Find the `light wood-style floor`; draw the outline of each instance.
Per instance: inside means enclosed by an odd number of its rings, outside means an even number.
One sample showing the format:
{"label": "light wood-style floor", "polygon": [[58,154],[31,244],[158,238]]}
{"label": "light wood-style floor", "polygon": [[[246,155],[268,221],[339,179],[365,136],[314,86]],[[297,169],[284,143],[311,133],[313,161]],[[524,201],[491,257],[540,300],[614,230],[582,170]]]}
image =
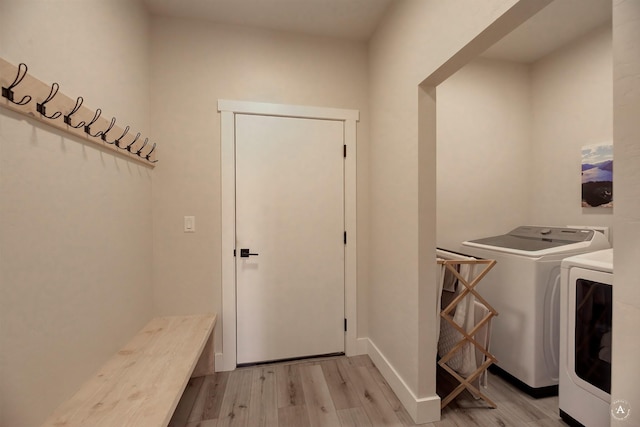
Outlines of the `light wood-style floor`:
{"label": "light wood-style floor", "polygon": [[[341,356],[241,368],[191,380],[169,426],[172,427],[219,427],[234,426],[257,427],[302,427],[306,426],[345,427],[369,426],[374,427],[402,427],[415,425],[368,356],[345,357]],[[497,403],[498,409],[491,409],[480,400],[475,400],[465,391],[443,410],[441,421],[420,425],[426,427],[482,426],[546,427],[567,426],[558,418],[558,397],[532,399],[500,378],[490,374],[487,395]],[[448,383],[445,372],[439,372],[439,386],[446,388]]]}

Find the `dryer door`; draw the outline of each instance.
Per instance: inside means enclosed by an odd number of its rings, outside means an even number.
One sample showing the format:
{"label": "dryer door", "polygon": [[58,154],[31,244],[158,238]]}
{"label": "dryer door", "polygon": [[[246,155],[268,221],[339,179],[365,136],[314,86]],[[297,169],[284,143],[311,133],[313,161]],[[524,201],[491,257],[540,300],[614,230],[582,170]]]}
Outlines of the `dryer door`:
{"label": "dryer door", "polygon": [[568,328],[568,340],[569,350],[568,355],[569,375],[575,384],[607,402],[610,402],[611,379],[612,293],[612,274],[574,267],[570,271],[569,281]]}

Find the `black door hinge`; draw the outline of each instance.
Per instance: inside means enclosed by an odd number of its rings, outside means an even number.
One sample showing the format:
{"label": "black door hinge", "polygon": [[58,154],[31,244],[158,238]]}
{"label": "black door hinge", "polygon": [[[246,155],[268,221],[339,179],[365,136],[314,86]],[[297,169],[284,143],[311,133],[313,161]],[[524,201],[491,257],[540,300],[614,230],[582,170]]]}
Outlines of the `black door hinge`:
{"label": "black door hinge", "polygon": [[347,154],[347,147],[345,143],[343,146],[343,157],[346,158]]}
{"label": "black door hinge", "polygon": [[348,319],[344,318],[344,330],[346,333],[347,329],[347,320]]}
{"label": "black door hinge", "polygon": [[348,232],[344,231],[344,244],[347,244],[347,233]]}

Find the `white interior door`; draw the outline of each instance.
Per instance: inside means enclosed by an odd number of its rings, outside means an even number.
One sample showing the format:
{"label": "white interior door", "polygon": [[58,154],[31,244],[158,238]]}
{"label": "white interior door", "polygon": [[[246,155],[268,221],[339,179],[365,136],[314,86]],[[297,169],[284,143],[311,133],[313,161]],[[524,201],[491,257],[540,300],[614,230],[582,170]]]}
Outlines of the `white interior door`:
{"label": "white interior door", "polygon": [[[237,364],[241,364],[340,352],[344,352],[344,161],[342,151],[344,136],[343,122],[339,121],[238,114],[236,118],[236,265]],[[242,248],[256,255],[241,256]]]}

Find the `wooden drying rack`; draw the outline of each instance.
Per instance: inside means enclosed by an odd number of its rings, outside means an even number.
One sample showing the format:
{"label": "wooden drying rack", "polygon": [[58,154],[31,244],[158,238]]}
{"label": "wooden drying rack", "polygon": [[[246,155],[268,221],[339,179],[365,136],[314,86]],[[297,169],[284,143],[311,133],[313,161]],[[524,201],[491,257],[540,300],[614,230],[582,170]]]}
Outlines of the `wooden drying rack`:
{"label": "wooden drying rack", "polygon": [[[110,120],[100,117],[101,109],[93,110],[82,106],[82,97],[73,99],[58,91],[59,84],[49,85],[32,76],[27,73],[27,67],[24,63],[16,66],[0,57],[0,84],[3,93],[0,97],[0,106],[4,107],[101,147],[115,152],[141,164],[153,168],[156,162],[155,155],[155,144],[149,144],[148,138],[140,139],[140,133],[129,132],[129,126],[123,129],[117,126],[115,116]],[[83,124],[90,124],[87,130]],[[13,97],[13,103],[8,97]]]}
{"label": "wooden drying rack", "polygon": [[[474,289],[478,284],[495,265],[497,261],[484,259],[464,260],[446,260],[438,259],[437,263],[443,266],[456,277],[458,281],[464,288],[440,313],[441,318],[446,321],[462,335],[462,339],[445,355],[437,363],[456,379],[460,384],[441,401],[441,409],[445,407],[459,394],[466,389],[480,397],[493,408],[498,407],[494,402],[471,383],[487,370],[489,366],[497,361],[495,357],[481,344],[473,336],[494,317],[499,313]],[[456,323],[450,314],[463,299],[471,292],[488,310],[488,314],[476,324],[472,330],[468,332]],[[486,356],[486,360],[470,375],[465,378],[446,364],[457,352],[462,350],[466,343],[471,343]],[[456,266],[464,264],[484,265],[484,269],[469,282],[457,271]]]}

